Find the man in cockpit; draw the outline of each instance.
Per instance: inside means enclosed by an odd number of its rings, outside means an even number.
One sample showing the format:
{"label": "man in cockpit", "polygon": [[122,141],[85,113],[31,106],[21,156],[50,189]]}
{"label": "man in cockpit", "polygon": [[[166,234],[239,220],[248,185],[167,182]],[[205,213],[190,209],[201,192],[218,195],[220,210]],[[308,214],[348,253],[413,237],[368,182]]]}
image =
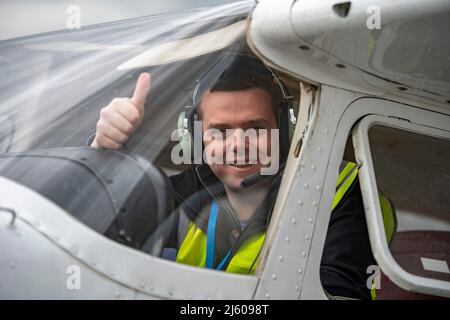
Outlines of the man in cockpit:
{"label": "man in cockpit", "polygon": [[[272,72],[258,60],[248,57],[238,59],[212,81],[204,81],[197,89],[197,101],[184,117],[187,122],[201,121],[203,132],[212,129],[232,137],[227,143],[218,144],[220,139],[205,139],[204,148],[211,151],[210,155],[223,154],[224,163],[209,161],[203,164],[193,165],[187,170],[170,178],[177,202],[180,207],[178,222],[168,246],[174,248],[174,259],[180,263],[238,273],[253,274],[257,265],[281,179],[282,169],[272,176],[258,176],[262,169],[271,164],[249,161],[248,149],[253,145],[259,148],[265,147],[268,153],[277,153],[281,168],[286,159],[289,145],[287,112],[281,89]],[[324,289],[332,296],[370,299],[371,295],[367,285],[367,267],[376,264],[371,251],[359,185],[356,180],[340,195],[331,217],[322,259],[320,274]],[[132,98],[117,98],[101,110],[94,141],[90,146],[113,149],[121,148],[142,121],[151,79],[149,74],[143,73],[139,78]],[[244,138],[241,132],[249,129],[268,133],[258,135],[253,140]],[[278,149],[272,145],[271,132],[279,129]],[[250,185],[245,185],[246,179],[257,176]],[[246,150],[244,156],[237,151],[241,148]]]}

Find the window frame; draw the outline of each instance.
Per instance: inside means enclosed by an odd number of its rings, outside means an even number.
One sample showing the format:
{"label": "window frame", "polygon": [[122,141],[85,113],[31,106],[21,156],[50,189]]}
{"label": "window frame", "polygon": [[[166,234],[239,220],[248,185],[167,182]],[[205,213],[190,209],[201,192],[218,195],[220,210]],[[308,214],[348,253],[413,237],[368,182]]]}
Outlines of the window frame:
{"label": "window frame", "polygon": [[[299,157],[288,161],[287,170],[290,165],[295,166],[297,171],[293,171],[292,183],[283,178],[282,187],[285,182],[290,191],[279,200],[279,210],[284,211],[284,219],[268,226],[269,232],[273,234],[273,240],[265,261],[266,262],[260,281],[265,286],[259,286],[255,297],[264,299],[267,294],[272,298],[288,296],[293,297],[298,286],[296,299],[329,299],[323,289],[320,277],[320,266],[331,213],[331,208],[340,164],[343,158],[348,137],[357,122],[366,116],[374,114],[417,122],[425,126],[443,128],[449,127],[450,119],[450,112],[433,104],[429,105],[418,101],[396,101],[391,99],[372,96],[322,85],[317,93],[315,111],[321,111],[310,122],[310,129],[316,132],[303,145]],[[315,207],[311,207],[311,202],[302,201],[302,215],[298,215],[300,190],[302,200],[318,194]],[[276,258],[281,254],[291,260],[296,268],[288,267],[288,263],[280,263]],[[305,182],[311,185],[320,184],[321,190],[316,192],[314,188],[304,189]],[[290,220],[295,217],[298,221],[294,227]],[[289,236],[291,245],[285,243],[285,236]],[[283,277],[272,278],[273,274],[283,274]],[[293,235],[294,228],[296,233],[294,240]],[[319,153],[317,146],[322,147]],[[372,274],[368,271],[367,278]],[[304,238],[308,235],[309,239]]]}
{"label": "window frame", "polygon": [[374,256],[377,262],[385,274],[397,285],[409,291],[440,296],[450,297],[450,283],[446,281],[427,278],[420,276],[414,275],[404,270],[395,260],[390,251],[388,242],[385,235],[385,231],[380,204],[378,200],[378,190],[371,152],[368,133],[371,127],[379,125],[437,138],[450,140],[450,133],[445,126],[441,126],[439,122],[425,125],[420,123],[424,119],[410,114],[407,119],[409,120],[378,115],[367,115],[359,121],[353,130],[352,134],[356,160],[363,164],[359,170],[359,176],[370,240]]}

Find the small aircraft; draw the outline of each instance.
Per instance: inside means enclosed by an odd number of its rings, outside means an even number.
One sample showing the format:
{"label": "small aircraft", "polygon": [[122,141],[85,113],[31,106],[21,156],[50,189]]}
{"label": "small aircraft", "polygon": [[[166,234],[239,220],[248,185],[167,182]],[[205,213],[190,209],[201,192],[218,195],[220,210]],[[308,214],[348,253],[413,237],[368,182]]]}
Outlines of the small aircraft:
{"label": "small aircraft", "polygon": [[[371,249],[377,264],[367,269],[367,284],[379,299],[450,298],[450,39],[450,2],[446,0],[310,1],[280,0],[241,1],[221,6],[170,13],[0,41],[0,269],[0,299],[346,299],[325,292],[320,277],[321,260],[333,207],[333,196],[353,176],[358,175]],[[255,274],[236,274],[182,264],[161,257],[165,226],[170,223],[173,204],[167,178],[190,167],[186,164],[175,164],[170,155],[179,142],[170,138],[174,130],[180,134],[179,115],[191,101],[193,90],[209,65],[225,66],[234,54],[255,54],[281,79],[292,102],[293,135],[279,190]],[[114,151],[89,148],[100,110],[115,97],[129,97],[141,72],[152,74],[152,87],[142,124],[121,150]],[[340,178],[340,166],[343,160],[355,162],[355,170]],[[382,193],[396,209],[391,216],[383,215]]]}

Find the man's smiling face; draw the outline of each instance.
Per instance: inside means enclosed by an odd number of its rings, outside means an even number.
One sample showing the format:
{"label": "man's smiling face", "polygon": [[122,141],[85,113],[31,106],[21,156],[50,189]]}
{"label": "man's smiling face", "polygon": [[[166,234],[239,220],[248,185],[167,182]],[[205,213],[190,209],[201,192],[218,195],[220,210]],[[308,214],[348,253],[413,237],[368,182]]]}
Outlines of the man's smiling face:
{"label": "man's smiling face", "polygon": [[[221,142],[214,139],[205,139],[205,148],[211,150],[213,154],[221,153],[225,163],[209,163],[210,167],[214,174],[230,189],[238,190],[243,179],[248,176],[259,172],[262,166],[261,162],[249,163],[249,150],[254,147],[258,152],[261,148],[270,158],[271,154],[271,130],[278,128],[270,94],[262,89],[254,87],[249,89],[236,91],[222,91],[206,92],[203,97],[199,111],[202,120],[203,132],[208,132],[207,129],[216,129],[223,133]],[[244,138],[242,133],[249,129],[253,129],[261,133],[265,129],[267,134],[259,134],[254,138]],[[238,149],[245,150],[245,155],[238,154]],[[226,136],[227,132],[231,135]]]}

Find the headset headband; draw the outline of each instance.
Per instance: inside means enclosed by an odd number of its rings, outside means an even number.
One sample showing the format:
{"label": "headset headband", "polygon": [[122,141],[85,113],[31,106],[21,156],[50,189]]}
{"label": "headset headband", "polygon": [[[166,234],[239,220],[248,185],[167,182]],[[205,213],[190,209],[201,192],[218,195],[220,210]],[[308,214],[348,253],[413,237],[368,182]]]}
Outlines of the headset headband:
{"label": "headset headband", "polygon": [[[238,55],[231,63],[222,59],[211,68],[204,73],[196,80],[191,99],[192,99],[192,106],[196,112],[200,100],[200,96],[207,88],[211,88],[216,81],[225,76],[229,72],[234,72],[243,73],[247,71],[252,74],[264,77],[268,80],[276,83],[282,95],[281,99],[285,104],[292,105],[293,97],[289,94],[287,89],[282,80],[277,75],[275,72],[258,60],[247,55]],[[225,63],[229,64],[228,67],[223,70],[223,64]],[[218,67],[222,67],[218,73],[217,71]]]}
{"label": "headset headband", "polygon": [[[194,132],[194,122],[198,119],[197,110],[200,100],[201,94],[208,88],[212,88],[217,80],[225,76],[227,72],[232,72],[243,73],[247,71],[264,77],[278,86],[282,95],[278,110],[277,120],[279,128],[280,146],[280,158],[281,162],[286,160],[290,145],[290,142],[296,122],[296,118],[294,114],[292,106],[293,102],[293,97],[289,95],[288,91],[281,79],[269,68],[259,61],[249,56],[238,56],[231,64],[227,61],[228,66],[225,70],[221,60],[208,70],[196,81],[191,97],[192,106],[186,106],[185,111],[179,116],[179,128],[183,133],[180,139],[180,143],[184,152],[189,152],[193,158],[195,151],[193,142]],[[217,69],[220,65],[220,70]]]}

